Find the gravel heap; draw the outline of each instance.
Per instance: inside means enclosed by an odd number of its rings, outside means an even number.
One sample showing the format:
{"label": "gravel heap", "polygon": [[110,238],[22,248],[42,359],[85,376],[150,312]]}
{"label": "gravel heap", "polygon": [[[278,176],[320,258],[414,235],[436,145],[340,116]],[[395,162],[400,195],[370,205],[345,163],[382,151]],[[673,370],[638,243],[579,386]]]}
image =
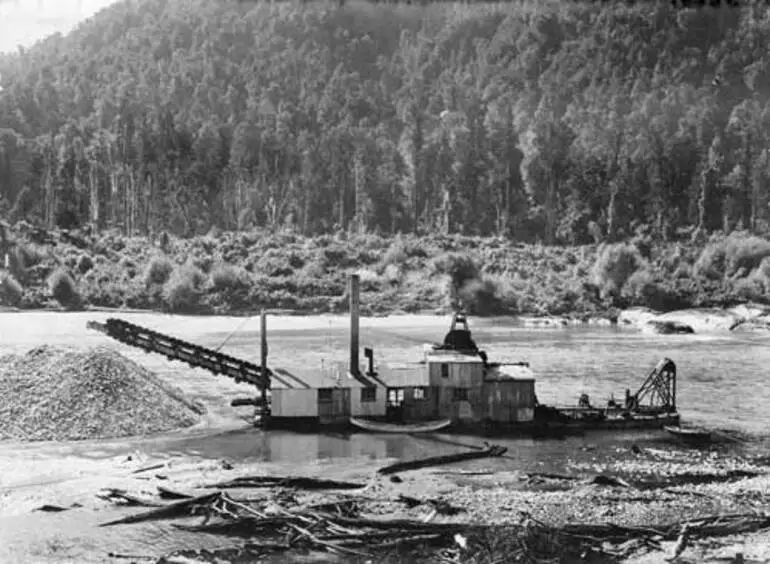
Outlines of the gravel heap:
{"label": "gravel heap", "polygon": [[194,425],[205,411],[203,407],[184,398],[182,392],[163,383],[152,373],[111,349],[100,347],[83,351],[57,347],[42,346],[31,350],[22,356],[12,355],[0,357],[0,440],[38,441],[47,440],[76,440],[126,437],[167,431]]}

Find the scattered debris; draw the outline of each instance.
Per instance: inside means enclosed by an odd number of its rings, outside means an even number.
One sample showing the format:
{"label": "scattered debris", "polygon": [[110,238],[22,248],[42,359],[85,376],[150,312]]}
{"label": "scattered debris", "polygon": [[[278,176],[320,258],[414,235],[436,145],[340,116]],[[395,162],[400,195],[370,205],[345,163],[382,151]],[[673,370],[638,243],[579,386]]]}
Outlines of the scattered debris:
{"label": "scattered debris", "polygon": [[[257,560],[270,553],[283,553],[293,550],[325,551],[344,556],[370,557],[374,554],[383,557],[408,550],[421,561],[428,561],[427,555],[444,555],[442,561],[458,561],[461,554],[464,561],[478,561],[482,553],[486,555],[483,561],[530,562],[561,557],[563,561],[576,561],[591,555],[605,557],[594,561],[616,561],[636,554],[660,549],[660,542],[678,540],[675,557],[681,555],[691,539],[739,534],[770,528],[770,516],[757,513],[718,515],[695,520],[643,527],[622,526],[614,524],[569,524],[551,527],[523,512],[520,525],[495,526],[466,522],[431,522],[435,515],[460,513],[446,510],[449,505],[440,500],[422,500],[405,496],[392,500],[413,508],[423,504],[432,510],[423,520],[372,518],[361,514],[365,503],[384,503],[389,500],[373,498],[356,498],[290,510],[278,505],[251,505],[248,501],[234,499],[223,492],[217,492],[105,524],[112,525],[158,519],[171,519],[197,514],[205,515],[207,520],[197,525],[174,523],[174,527],[187,532],[246,538],[250,541],[235,549],[196,551],[178,551],[155,562],[199,562],[236,561],[236,557]],[[345,515],[334,510],[344,506],[348,509]],[[490,548],[490,537],[496,538],[494,548]]]}
{"label": "scattered debris", "polygon": [[456,515],[466,511],[465,508],[456,507],[445,501],[440,499],[429,499],[423,500],[409,496],[403,495],[399,495],[397,500],[404,503],[410,508],[414,508],[423,505],[429,506],[435,509],[438,514],[447,515]]}

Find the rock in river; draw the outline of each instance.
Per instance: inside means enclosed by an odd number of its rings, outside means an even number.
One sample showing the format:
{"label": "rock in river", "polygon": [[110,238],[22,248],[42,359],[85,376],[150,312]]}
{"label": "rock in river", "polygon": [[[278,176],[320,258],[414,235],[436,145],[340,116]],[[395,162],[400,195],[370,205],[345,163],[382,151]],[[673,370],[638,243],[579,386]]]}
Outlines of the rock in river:
{"label": "rock in river", "polygon": [[684,323],[672,320],[649,320],[643,327],[643,331],[659,334],[694,334],[695,332],[691,326]]}

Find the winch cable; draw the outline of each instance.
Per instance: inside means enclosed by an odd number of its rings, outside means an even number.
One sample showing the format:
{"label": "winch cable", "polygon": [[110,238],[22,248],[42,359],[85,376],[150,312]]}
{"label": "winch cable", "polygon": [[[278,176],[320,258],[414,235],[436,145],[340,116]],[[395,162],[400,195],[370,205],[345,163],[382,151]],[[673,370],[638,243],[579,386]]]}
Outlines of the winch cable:
{"label": "winch cable", "polygon": [[246,317],[244,321],[242,321],[237,328],[233,330],[215,350],[215,352],[219,352],[235,334],[241,330],[253,317]]}

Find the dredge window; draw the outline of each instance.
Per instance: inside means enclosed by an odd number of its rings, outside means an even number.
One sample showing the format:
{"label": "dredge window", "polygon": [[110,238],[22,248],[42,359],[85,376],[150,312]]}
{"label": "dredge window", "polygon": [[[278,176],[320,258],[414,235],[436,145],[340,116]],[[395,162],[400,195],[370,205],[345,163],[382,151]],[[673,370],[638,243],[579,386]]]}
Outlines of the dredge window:
{"label": "dredge window", "polygon": [[376,402],[376,387],[367,387],[361,389],[361,402]]}
{"label": "dredge window", "polygon": [[387,401],[388,405],[393,406],[400,406],[404,401],[404,388],[395,388],[388,391]]}
{"label": "dredge window", "polygon": [[468,390],[465,388],[453,388],[453,397],[454,401],[466,401],[468,398]]}
{"label": "dredge window", "polygon": [[318,390],[318,402],[333,402],[333,394],[331,388],[323,388]]}

